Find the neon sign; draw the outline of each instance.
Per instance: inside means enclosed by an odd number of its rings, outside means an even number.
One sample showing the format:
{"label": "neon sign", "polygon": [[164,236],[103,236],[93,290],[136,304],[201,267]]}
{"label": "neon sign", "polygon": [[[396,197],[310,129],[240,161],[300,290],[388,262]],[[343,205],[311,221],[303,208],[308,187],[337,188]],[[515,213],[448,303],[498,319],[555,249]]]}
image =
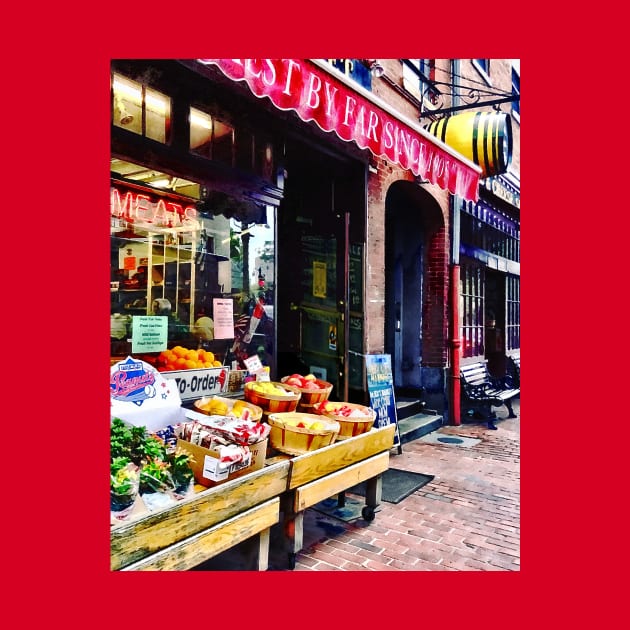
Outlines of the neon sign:
{"label": "neon sign", "polygon": [[149,194],[130,191],[124,192],[112,185],[111,190],[111,216],[123,219],[130,223],[139,224],[145,224],[158,227],[169,228],[183,227],[194,230],[199,228],[199,224],[196,207],[192,205],[183,205],[167,198],[152,199]]}

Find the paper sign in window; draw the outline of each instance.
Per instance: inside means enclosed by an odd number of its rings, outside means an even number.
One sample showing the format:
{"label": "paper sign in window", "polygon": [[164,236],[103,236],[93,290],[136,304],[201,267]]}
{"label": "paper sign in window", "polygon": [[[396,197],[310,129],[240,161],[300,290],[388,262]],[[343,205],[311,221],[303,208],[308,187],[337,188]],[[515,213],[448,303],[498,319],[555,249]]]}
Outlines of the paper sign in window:
{"label": "paper sign in window", "polygon": [[313,261],[313,297],[326,298],[327,285],[326,276],[327,266],[325,262]]}
{"label": "paper sign in window", "polygon": [[223,299],[213,298],[214,339],[230,339],[234,338],[233,299]]}

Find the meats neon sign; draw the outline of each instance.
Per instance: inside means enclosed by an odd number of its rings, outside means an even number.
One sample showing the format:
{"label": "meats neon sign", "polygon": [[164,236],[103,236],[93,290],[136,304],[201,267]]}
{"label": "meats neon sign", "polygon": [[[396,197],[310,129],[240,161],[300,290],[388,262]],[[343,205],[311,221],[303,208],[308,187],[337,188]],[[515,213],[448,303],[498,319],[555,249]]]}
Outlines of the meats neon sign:
{"label": "meats neon sign", "polygon": [[199,222],[197,218],[197,208],[193,205],[186,205],[167,198],[152,198],[149,194],[131,191],[124,191],[112,185],[111,190],[111,201],[110,205],[112,217],[123,219],[129,223],[140,224],[147,224],[164,228],[175,228],[182,227],[192,230],[199,228]]}

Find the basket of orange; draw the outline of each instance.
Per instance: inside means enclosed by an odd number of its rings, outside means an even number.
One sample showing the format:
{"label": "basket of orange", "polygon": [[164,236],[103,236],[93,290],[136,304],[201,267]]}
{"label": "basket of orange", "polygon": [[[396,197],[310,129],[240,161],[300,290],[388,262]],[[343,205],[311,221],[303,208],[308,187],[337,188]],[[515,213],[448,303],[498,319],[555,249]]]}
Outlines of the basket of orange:
{"label": "basket of orange", "polygon": [[300,455],[330,445],[335,441],[340,429],[339,423],[319,415],[299,412],[269,413],[267,421],[271,428],[269,435],[269,443],[272,448],[283,453],[291,455]]}
{"label": "basket of orange", "polygon": [[204,397],[194,402],[193,405],[196,411],[208,415],[231,416],[256,422],[262,421],[263,412],[262,408],[251,403],[238,399],[237,400],[219,396],[212,396],[210,397]]}
{"label": "basket of orange", "polygon": [[297,409],[299,412],[313,413],[315,405],[328,399],[333,387],[332,383],[316,378],[312,373],[305,376],[294,373],[295,374],[281,378],[281,383],[297,388],[301,392],[301,397]]}
{"label": "basket of orange", "polygon": [[246,401],[261,408],[265,418],[269,413],[280,412],[290,412],[295,410],[300,399],[301,395],[297,388],[281,383],[270,381],[251,381],[244,384],[244,397]]}
{"label": "basket of orange", "polygon": [[338,422],[340,426],[340,430],[336,439],[341,440],[356,436],[369,431],[372,427],[376,418],[376,413],[374,409],[359,404],[344,402],[325,401],[315,406],[315,412],[325,417]]}

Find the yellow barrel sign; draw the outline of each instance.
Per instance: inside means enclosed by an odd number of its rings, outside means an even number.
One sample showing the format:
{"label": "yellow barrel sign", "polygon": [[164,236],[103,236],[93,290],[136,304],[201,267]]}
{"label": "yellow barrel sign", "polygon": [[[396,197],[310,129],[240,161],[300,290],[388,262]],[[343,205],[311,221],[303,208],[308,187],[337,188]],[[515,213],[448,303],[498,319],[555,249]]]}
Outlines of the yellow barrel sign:
{"label": "yellow barrel sign", "polygon": [[427,131],[441,140],[456,151],[478,165],[482,170],[481,178],[506,173],[512,157],[512,136],[511,119],[509,114],[497,112],[466,112],[438,120],[423,126]]}

